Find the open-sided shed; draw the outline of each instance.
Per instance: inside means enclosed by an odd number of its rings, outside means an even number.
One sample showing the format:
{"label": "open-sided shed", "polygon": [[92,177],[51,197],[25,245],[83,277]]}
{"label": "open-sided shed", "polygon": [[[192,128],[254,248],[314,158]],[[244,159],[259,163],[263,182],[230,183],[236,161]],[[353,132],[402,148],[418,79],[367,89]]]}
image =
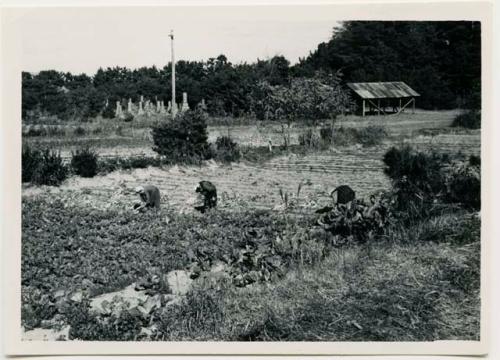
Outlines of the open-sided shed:
{"label": "open-sided shed", "polygon": [[362,116],[365,116],[366,111],[366,107],[368,104],[369,110],[376,109],[377,113],[387,114],[387,107],[392,107],[393,112],[399,114],[412,103],[414,113],[415,107],[415,97],[421,96],[406,84],[403,82],[364,82],[362,83],[347,83],[347,86],[361,99],[362,105]]}

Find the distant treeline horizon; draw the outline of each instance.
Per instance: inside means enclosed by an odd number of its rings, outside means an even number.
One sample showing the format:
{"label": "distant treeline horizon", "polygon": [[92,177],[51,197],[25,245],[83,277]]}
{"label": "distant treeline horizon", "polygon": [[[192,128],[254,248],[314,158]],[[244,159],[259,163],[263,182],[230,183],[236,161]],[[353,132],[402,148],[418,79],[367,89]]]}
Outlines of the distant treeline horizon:
{"label": "distant treeline horizon", "polygon": [[[222,115],[241,116],[251,114],[252,95],[261,83],[265,82],[272,87],[287,87],[296,78],[325,78],[317,73],[339,75],[343,84],[349,82],[403,81],[421,94],[416,106],[425,109],[448,109],[460,107],[479,108],[480,98],[481,56],[481,23],[468,21],[347,21],[333,29],[331,40],[319,44],[316,50],[292,66],[284,56],[275,56],[267,60],[258,60],[253,63],[232,64],[223,54],[205,61],[192,61],[180,60],[176,62],[176,102],[182,102],[182,92],[188,93],[189,105],[193,107],[204,99],[210,115]],[[124,67],[100,68],[93,76],[48,70],[36,73],[22,72],[22,113],[24,119],[49,115],[56,116],[62,120],[84,120],[106,113],[111,114],[116,102],[131,99],[136,103],[142,95],[147,99],[169,101],[171,97],[171,62],[160,69],[155,66],[132,69]],[[110,108],[105,108],[106,101]]]}

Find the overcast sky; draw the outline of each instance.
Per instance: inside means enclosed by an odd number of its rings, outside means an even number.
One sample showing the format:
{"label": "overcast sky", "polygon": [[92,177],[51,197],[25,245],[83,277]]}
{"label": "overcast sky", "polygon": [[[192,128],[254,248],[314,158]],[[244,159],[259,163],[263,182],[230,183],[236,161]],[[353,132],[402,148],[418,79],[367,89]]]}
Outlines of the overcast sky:
{"label": "overcast sky", "polygon": [[175,52],[177,60],[204,60],[224,53],[232,63],[253,62],[258,58],[264,59],[281,54],[294,64],[301,57],[305,57],[320,44],[331,37],[333,27],[338,25],[335,14],[322,7],[262,7],[235,7],[231,8],[203,7],[146,7],[98,8],[44,8],[19,10],[8,20],[13,22],[21,40],[23,70],[34,72],[49,69],[79,73],[94,74],[99,67],[124,66],[131,68],[155,65],[162,68],[170,59],[170,41],[168,35],[172,28],[175,32]]}

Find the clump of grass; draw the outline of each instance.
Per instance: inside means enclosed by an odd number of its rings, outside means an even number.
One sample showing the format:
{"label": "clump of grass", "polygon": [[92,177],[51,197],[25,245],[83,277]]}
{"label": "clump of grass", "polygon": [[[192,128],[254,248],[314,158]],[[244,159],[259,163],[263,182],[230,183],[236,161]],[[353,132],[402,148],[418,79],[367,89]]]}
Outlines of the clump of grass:
{"label": "clump of grass", "polygon": [[223,338],[224,328],[219,326],[224,322],[225,315],[224,310],[224,300],[220,293],[214,290],[196,288],[189,292],[183,302],[180,306],[174,306],[171,311],[163,312],[160,317],[160,324],[161,340],[182,339],[190,339],[200,341],[206,341]]}

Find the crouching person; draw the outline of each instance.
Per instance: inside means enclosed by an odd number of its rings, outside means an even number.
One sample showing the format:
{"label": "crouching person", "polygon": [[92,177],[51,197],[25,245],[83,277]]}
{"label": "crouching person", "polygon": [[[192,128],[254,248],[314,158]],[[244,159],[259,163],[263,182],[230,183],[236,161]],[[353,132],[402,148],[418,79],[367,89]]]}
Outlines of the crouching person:
{"label": "crouching person", "polygon": [[208,181],[200,181],[195,191],[201,196],[202,204],[194,207],[194,208],[204,214],[208,209],[216,207],[217,203],[217,193],[216,188],[214,184]]}
{"label": "crouching person", "polygon": [[146,185],[144,186],[139,186],[135,188],[135,191],[139,196],[141,200],[141,203],[136,203],[134,206],[134,210],[137,212],[144,211],[145,209],[152,208],[156,210],[160,210],[160,193],[158,188],[152,185]]}

